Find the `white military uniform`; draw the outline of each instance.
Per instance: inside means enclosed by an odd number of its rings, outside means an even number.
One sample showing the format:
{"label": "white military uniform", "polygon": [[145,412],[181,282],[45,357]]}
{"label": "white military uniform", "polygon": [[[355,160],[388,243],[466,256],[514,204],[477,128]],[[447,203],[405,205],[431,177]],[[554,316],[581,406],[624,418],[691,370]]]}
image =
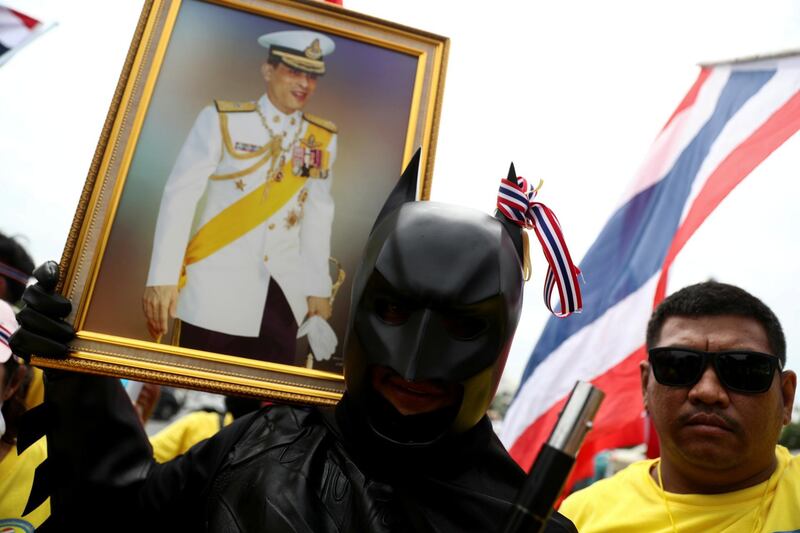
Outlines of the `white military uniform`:
{"label": "white military uniform", "polygon": [[[185,284],[178,295],[177,315],[181,320],[206,329],[233,335],[258,337],[270,279],[274,277],[284,293],[297,323],[301,323],[307,313],[307,296],[330,297],[331,285],[328,264],[334,203],[330,193],[337,141],[333,125],[299,112],[286,115],[276,109],[265,95],[245,111],[220,112],[218,106],[210,105],[200,112],[179,154],[165,187],[157,221],[147,286],[178,285],[198,203],[206,190],[207,194],[197,225],[198,231],[227,208],[275,177],[272,164],[268,163],[248,172],[255,160],[252,155],[282,135],[281,158],[290,161],[310,128],[324,127],[330,135],[323,174],[305,178],[303,185],[267,219],[206,257],[185,267]],[[238,176],[230,179],[210,179],[211,176]]]}

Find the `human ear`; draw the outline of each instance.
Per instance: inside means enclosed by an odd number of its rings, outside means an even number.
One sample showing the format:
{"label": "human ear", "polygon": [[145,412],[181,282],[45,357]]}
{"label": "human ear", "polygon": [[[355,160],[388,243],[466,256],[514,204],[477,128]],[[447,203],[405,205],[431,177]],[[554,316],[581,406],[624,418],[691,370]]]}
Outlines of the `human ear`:
{"label": "human ear", "polygon": [[273,66],[268,63],[265,61],[261,66],[261,72],[262,76],[266,82],[269,82],[272,76]]}
{"label": "human ear", "polygon": [[788,370],[780,373],[781,386],[783,405],[783,425],[788,425],[791,421],[797,382],[797,376],[794,371]]}
{"label": "human ear", "polygon": [[650,370],[649,361],[645,360],[640,362],[640,377],[644,408],[646,412],[649,412],[648,405],[648,395],[647,390],[649,382],[650,376]]}

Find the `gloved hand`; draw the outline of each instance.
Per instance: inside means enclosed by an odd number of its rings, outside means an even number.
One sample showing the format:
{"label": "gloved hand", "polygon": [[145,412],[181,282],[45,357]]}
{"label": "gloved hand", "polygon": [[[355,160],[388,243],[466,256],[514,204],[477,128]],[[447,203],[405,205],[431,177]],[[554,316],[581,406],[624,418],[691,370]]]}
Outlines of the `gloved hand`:
{"label": "gloved hand", "polygon": [[307,335],[310,347],[317,361],[324,361],[330,359],[337,346],[338,342],[336,335],[329,323],[317,314],[308,318],[298,329],[297,338]]}
{"label": "gloved hand", "polygon": [[13,353],[29,362],[31,355],[59,359],[67,357],[69,349],[66,343],[75,337],[75,329],[62,319],[70,313],[72,305],[66,298],[54,292],[59,276],[59,265],[51,260],[34,269],[33,275],[39,282],[26,288],[22,298],[25,306],[16,316],[21,327],[12,335],[9,343]]}

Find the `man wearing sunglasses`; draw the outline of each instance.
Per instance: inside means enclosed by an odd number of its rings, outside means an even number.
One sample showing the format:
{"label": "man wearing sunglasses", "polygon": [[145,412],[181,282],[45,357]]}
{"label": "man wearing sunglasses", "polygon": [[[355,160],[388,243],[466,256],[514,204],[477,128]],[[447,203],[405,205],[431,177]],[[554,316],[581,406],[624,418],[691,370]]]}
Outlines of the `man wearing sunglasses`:
{"label": "man wearing sunglasses", "polygon": [[792,457],[784,447],[776,445],[782,427],[790,422],[797,380],[795,372],[785,369],[786,343],[780,323],[772,311],[757,298],[736,286],[710,281],[686,287],[664,300],[653,313],[647,328],[648,359],[641,363],[641,379],[645,408],[653,420],[661,445],[662,458],[635,463],[609,479],[603,480],[566,498],[560,510],[584,533],[603,532],[800,532],[800,457]]}

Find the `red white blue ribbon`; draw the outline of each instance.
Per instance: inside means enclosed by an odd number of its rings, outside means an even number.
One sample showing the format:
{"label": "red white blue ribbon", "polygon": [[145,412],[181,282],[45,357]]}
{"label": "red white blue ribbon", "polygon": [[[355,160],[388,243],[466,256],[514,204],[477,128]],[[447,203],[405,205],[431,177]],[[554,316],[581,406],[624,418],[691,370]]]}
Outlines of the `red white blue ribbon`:
{"label": "red white blue ribbon", "polygon": [[[556,317],[564,317],[582,310],[582,298],[578,277],[581,273],[579,268],[573,263],[556,216],[546,205],[534,201],[538,191],[522,177],[517,177],[516,182],[508,179],[501,180],[497,203],[497,208],[509,219],[521,227],[534,230],[549,264],[544,287],[544,300],[547,307]],[[552,303],[552,293],[557,287],[560,305],[554,310]]]}

